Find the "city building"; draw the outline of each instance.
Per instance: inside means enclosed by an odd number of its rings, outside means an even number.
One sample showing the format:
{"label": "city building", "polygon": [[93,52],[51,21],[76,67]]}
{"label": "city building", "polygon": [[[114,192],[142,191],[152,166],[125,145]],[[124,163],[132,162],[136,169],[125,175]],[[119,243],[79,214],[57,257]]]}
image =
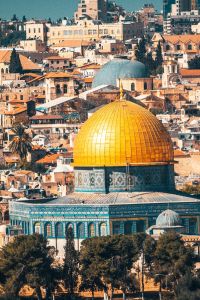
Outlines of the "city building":
{"label": "city building", "polygon": [[116,23],[101,23],[100,21],[88,20],[80,20],[74,25],[69,25],[63,26],[53,25],[49,27],[48,38],[48,45],[54,45],[58,46],[59,44],[69,40],[74,41],[72,40],[91,41],[96,41],[100,39],[105,36],[111,36],[118,40],[123,41],[130,39],[134,37],[142,37],[144,28],[142,22],[123,22],[123,21]]}
{"label": "city building", "polygon": [[74,149],[74,157],[75,191],[64,197],[53,199],[42,198],[37,200],[27,200],[9,201],[10,226],[21,226],[25,234],[42,233],[58,251],[58,255],[62,257],[64,253],[65,237],[66,228],[73,228],[76,248],[80,249],[82,240],[89,237],[119,234],[132,234],[138,232],[144,232],[155,223],[159,214],[167,209],[171,209],[180,215],[180,221],[185,230],[185,234],[200,234],[200,205],[198,200],[194,197],[175,191],[174,174],[174,154],[173,145],[169,135],[158,119],[144,108],[123,99],[123,92],[121,88],[121,95],[119,99],[101,108],[90,117],[81,128],[75,140]]}
{"label": "city building", "polygon": [[94,20],[98,20],[107,21],[107,0],[81,0],[79,4],[78,3],[78,8],[74,15],[75,22],[76,21],[77,21],[81,19],[81,18],[88,17]]}

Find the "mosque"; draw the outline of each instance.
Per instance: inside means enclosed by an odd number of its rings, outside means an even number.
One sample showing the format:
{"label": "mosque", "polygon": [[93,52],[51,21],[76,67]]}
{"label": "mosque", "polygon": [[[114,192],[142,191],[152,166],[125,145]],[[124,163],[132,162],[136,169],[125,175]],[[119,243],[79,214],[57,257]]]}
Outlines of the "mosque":
{"label": "mosque", "polygon": [[[173,145],[169,135],[158,119],[144,108],[137,104],[124,100],[122,88],[120,99],[104,106],[94,113],[83,125],[76,138],[74,148],[75,191],[65,197],[56,199],[24,200],[11,201],[9,205],[10,219],[10,226],[22,226],[24,234],[41,233],[55,246],[61,256],[63,255],[63,247],[65,243],[65,232],[68,227],[72,227],[74,232],[76,247],[80,248],[81,241],[89,237],[119,234],[131,234],[139,232],[144,232],[149,228],[157,230],[156,224],[163,228],[169,225],[165,223],[166,215],[164,211],[172,211],[171,225],[183,229],[187,235],[196,235],[200,233],[200,200],[190,197],[175,190],[174,177],[174,164]],[[179,216],[178,224],[173,212]]]}

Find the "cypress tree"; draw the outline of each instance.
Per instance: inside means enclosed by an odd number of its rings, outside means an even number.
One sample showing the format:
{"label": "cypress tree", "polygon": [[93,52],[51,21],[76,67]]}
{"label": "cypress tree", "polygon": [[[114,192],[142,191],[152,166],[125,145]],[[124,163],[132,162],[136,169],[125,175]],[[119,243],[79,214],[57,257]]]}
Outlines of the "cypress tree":
{"label": "cypress tree", "polygon": [[139,43],[137,45],[136,52],[135,50],[135,55],[137,60],[143,63],[145,63],[146,59],[146,41],[144,37],[139,41]]}
{"label": "cypress tree", "polygon": [[161,44],[159,40],[159,42],[157,46],[156,53],[156,57],[155,61],[157,66],[161,66],[163,61],[162,52]]}
{"label": "cypress tree", "polygon": [[78,265],[79,261],[78,256],[78,251],[76,251],[74,242],[74,238],[73,229],[69,227],[66,232],[66,237],[65,254],[63,270],[63,278],[65,286],[65,287],[68,291],[69,299],[71,299],[71,297],[74,293],[74,291],[77,286],[79,270]]}
{"label": "cypress tree", "polygon": [[11,54],[10,62],[9,71],[11,73],[18,73],[22,74],[23,71],[19,56],[19,55],[16,51],[14,48]]}

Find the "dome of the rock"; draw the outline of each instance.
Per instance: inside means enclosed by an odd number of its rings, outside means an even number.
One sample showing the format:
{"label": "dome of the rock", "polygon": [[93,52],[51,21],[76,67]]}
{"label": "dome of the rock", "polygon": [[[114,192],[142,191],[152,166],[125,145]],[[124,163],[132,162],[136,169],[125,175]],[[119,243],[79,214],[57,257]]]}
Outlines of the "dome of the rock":
{"label": "dome of the rock", "polygon": [[74,150],[74,167],[83,167],[128,166],[138,166],[167,165],[173,162],[173,148],[170,136],[169,135],[159,120],[150,112],[144,108],[129,101],[121,100],[109,104],[100,109],[89,118],[82,127],[75,141]]}

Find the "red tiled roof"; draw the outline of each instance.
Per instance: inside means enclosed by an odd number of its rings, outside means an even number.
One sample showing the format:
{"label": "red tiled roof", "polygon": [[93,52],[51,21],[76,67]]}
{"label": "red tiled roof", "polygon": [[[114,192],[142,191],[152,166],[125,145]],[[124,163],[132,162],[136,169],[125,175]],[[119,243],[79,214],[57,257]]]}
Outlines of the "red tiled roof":
{"label": "red tiled roof", "polygon": [[46,119],[50,120],[48,119],[53,120],[58,120],[65,119],[60,115],[47,115],[43,114],[45,115],[36,115],[30,118],[30,120],[48,120]]}
{"label": "red tiled roof", "polygon": [[41,164],[52,164],[56,163],[56,162],[60,155],[60,153],[55,153],[57,154],[49,154],[47,155],[43,158],[37,161],[36,162],[36,163]]}
{"label": "red tiled roof", "polygon": [[183,77],[200,77],[200,69],[181,69],[180,71],[180,75]]}

